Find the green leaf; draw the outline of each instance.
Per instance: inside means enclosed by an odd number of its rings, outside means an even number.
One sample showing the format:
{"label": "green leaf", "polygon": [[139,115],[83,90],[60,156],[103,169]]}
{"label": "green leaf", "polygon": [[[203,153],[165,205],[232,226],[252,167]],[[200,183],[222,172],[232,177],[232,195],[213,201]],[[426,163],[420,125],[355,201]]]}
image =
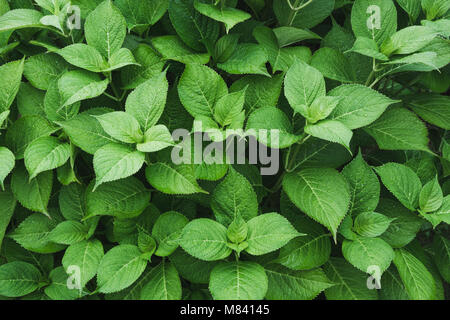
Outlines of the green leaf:
{"label": "green leaf", "polygon": [[12,192],[8,191],[0,191],[0,200],[2,204],[2,206],[0,210],[0,248],[1,250],[2,246],[4,236],[14,212],[16,207],[16,201]]}
{"label": "green leaf", "polygon": [[42,54],[34,55],[28,58],[25,62],[24,69],[23,73],[26,79],[35,87],[41,90],[46,90],[50,88],[53,81],[57,79],[68,67],[68,65],[63,58],[56,54],[52,53],[46,53]]}
{"label": "green leaf", "polygon": [[347,51],[354,52],[359,53],[359,54],[379,60],[384,61],[388,61],[389,59],[388,57],[380,52],[377,44],[373,39],[364,37],[357,37],[354,43],[352,48]]}
{"label": "green leaf", "polygon": [[95,185],[93,191],[94,191],[102,184],[106,182],[114,181],[128,177],[133,175],[140,170],[145,160],[145,154],[139,151],[135,151],[130,147],[118,144],[109,144],[102,147],[95,152],[93,162],[96,179]]}
{"label": "green leaf", "polygon": [[0,32],[9,31],[20,29],[28,28],[41,27],[40,19],[43,17],[42,13],[36,10],[28,9],[16,9],[7,12],[0,17]]}
{"label": "green leaf", "polygon": [[182,194],[205,193],[205,192],[198,184],[196,180],[194,171],[192,165],[178,165],[170,166],[164,163],[155,163],[149,165],[146,169],[146,177],[149,183],[158,190],[167,194]]}
{"label": "green leaf", "polygon": [[183,229],[189,221],[185,216],[179,213],[174,211],[170,211],[163,214],[159,216],[154,225],[152,229],[152,236],[156,239],[158,243],[158,247],[154,255],[165,257],[170,255],[177,249],[178,245],[178,239],[181,235]]}
{"label": "green leaf", "polygon": [[39,173],[57,168],[66,163],[69,158],[71,153],[69,144],[60,142],[57,138],[49,136],[51,137],[42,137],[37,139],[30,143],[25,151],[24,158],[25,156],[25,165],[30,175],[30,180],[35,178]]}
{"label": "green leaf", "polygon": [[21,80],[24,67],[24,59],[7,63],[0,66],[0,77],[2,80],[0,87],[0,112],[3,112],[9,109],[15,98],[19,90]]}
{"label": "green leaf", "polygon": [[265,296],[268,290],[268,278],[264,269],[262,266],[254,262],[246,261],[240,261],[236,262],[224,262],[219,264],[212,270],[209,285],[209,289],[214,299],[219,300],[262,300]]}
{"label": "green leaf", "polygon": [[383,150],[417,150],[429,152],[428,145],[428,133],[425,124],[418,119],[413,113],[405,109],[397,108],[388,111],[384,114],[376,122],[363,129],[368,133],[376,140],[379,147]]}
{"label": "green leaf", "polygon": [[421,1],[407,0],[397,0],[397,2],[400,6],[404,10],[408,13],[409,16],[411,21],[414,22],[416,21],[421,12]]}
{"label": "green leaf", "polygon": [[345,147],[350,151],[350,142],[353,135],[353,132],[343,124],[341,122],[333,120],[325,120],[313,125],[307,125],[304,129],[305,133],[318,138],[329,141],[341,144]]}
{"label": "green leaf", "polygon": [[420,193],[419,200],[419,204],[421,212],[424,213],[432,212],[438,210],[442,206],[443,200],[443,194],[439,183],[437,175],[434,179],[425,184]]}
{"label": "green leaf", "polygon": [[151,270],[148,276],[148,281],[142,289],[141,292],[140,300],[181,300],[182,296],[182,292],[181,281],[176,268],[174,267],[172,263],[163,260],[160,264],[153,268]]}
{"label": "green leaf", "polygon": [[289,147],[300,140],[301,137],[292,133],[293,131],[292,124],[290,120],[284,112],[276,107],[263,107],[254,111],[248,118],[247,123],[246,130],[257,138],[260,143],[272,148],[281,149]]}
{"label": "green leaf", "polygon": [[8,110],[6,111],[4,111],[0,113],[0,128],[2,128],[3,124],[8,118],[10,111]]}
{"label": "green leaf", "polygon": [[33,292],[38,289],[41,278],[41,274],[37,268],[31,264],[19,261],[15,261],[13,262],[7,263],[0,266],[0,295],[8,297],[21,297]]}
{"label": "green leaf", "polygon": [[258,207],[257,196],[252,186],[248,180],[234,169],[230,168],[228,174],[222,182],[218,184],[213,193],[211,201],[211,208],[213,211],[217,221],[225,225],[229,225],[232,221],[238,217],[240,217],[247,221],[257,216],[258,212]]}
{"label": "green leaf", "polygon": [[132,52],[129,49],[125,48],[121,48],[112,55],[108,62],[109,67],[102,71],[111,71],[122,68],[129,65],[136,65],[138,64],[135,59]]}
{"label": "green leaf", "polygon": [[74,71],[68,71],[61,76],[58,81],[58,85],[62,99],[62,107],[68,106],[80,101],[97,97],[101,95],[106,89],[108,85],[108,79],[101,80],[98,75],[80,70],[76,70]]}
{"label": "green leaf", "polygon": [[275,265],[270,265],[265,268],[269,283],[266,299],[271,300],[311,300],[317,297],[324,290],[334,286],[334,283],[329,280],[321,269],[319,269],[308,271],[293,271],[283,267]]}
{"label": "green leaf", "polygon": [[98,50],[91,46],[84,44],[79,43],[64,47],[56,52],[60,55],[69,63],[73,65],[89,71],[96,72],[100,72],[107,68],[106,62]]}
{"label": "green leaf", "polygon": [[355,237],[354,241],[344,240],[342,247],[342,252],[345,259],[358,269],[364,272],[370,273],[371,268],[375,266],[379,268],[381,274],[389,267],[394,257],[394,251],[390,245],[380,238]]}
{"label": "green leaf", "polygon": [[356,218],[354,222],[354,230],[360,235],[364,237],[377,237],[384,233],[388,229],[390,224],[391,224],[392,220],[385,216],[381,214],[374,212],[364,212],[359,214]]}
{"label": "green leaf", "polygon": [[247,236],[248,247],[244,250],[252,255],[263,255],[279,249],[285,245],[291,240],[296,237],[302,235],[298,232],[295,229],[286,218],[276,213],[267,213],[248,220],[248,238]]}
{"label": "green leaf", "polygon": [[53,180],[53,171],[43,172],[30,181],[30,179],[25,168],[23,165],[16,167],[12,175],[11,182],[11,188],[15,197],[19,202],[23,206],[31,211],[40,212],[48,215],[47,208],[52,190]]}
{"label": "green leaf", "polygon": [[270,76],[268,73],[265,65],[268,60],[268,56],[266,51],[258,45],[251,43],[243,43],[238,45],[236,49],[230,57],[223,63],[218,63],[217,67],[231,74],[257,74],[261,75]]}
{"label": "green leaf", "polygon": [[232,54],[236,48],[238,44],[239,36],[238,34],[227,34],[223,36],[216,42],[214,50],[213,59],[218,62],[222,63],[226,61]]}
{"label": "green leaf", "polygon": [[169,2],[169,6],[168,10],[170,22],[180,38],[191,48],[198,51],[204,51],[205,46],[208,46],[208,43],[214,43],[219,35],[220,27],[219,23],[203,15],[194,8],[194,0],[175,0]]}
{"label": "green leaf", "polygon": [[87,294],[87,292],[76,288],[69,288],[67,284],[69,276],[65,271],[63,267],[58,267],[52,270],[49,275],[49,279],[51,282],[44,290],[45,294],[53,300],[74,300],[83,296]]}
{"label": "green leaf", "polygon": [[380,177],[383,183],[390,192],[407,208],[413,211],[417,209],[419,205],[419,197],[422,187],[421,181],[413,170],[404,165],[395,163],[388,163],[374,169]]}
{"label": "green leaf", "polygon": [[60,223],[50,232],[49,236],[49,240],[56,243],[70,245],[83,241],[87,238],[88,231],[88,227],[76,221],[65,221]]}
{"label": "green leaf", "polygon": [[286,26],[282,26],[273,29],[278,41],[280,47],[285,47],[294,44],[303,40],[314,39],[320,39],[320,36],[310,31],[309,30]]}
{"label": "green leaf", "polygon": [[3,191],[4,189],[4,181],[5,179],[13,169],[15,165],[15,157],[13,153],[7,148],[3,147],[0,147],[0,186]]}
{"label": "green leaf", "polygon": [[380,45],[397,31],[397,11],[394,2],[391,0],[381,0],[374,4],[372,0],[356,0],[352,6],[351,17],[351,21],[352,29],[356,37],[364,37],[372,39],[379,45]]}
{"label": "green leaf", "polygon": [[167,10],[169,4],[169,0],[154,0],[150,1],[128,0],[119,0],[115,1],[115,5],[119,8],[125,18],[127,22],[128,27],[130,30],[141,26],[152,25],[162,18],[162,17]]}
{"label": "green leaf", "polygon": [[102,127],[99,121],[92,116],[102,115],[108,113],[108,110],[102,109],[92,109],[79,114],[67,121],[59,122],[58,123],[64,130],[64,131],[69,137],[72,143],[84,151],[93,155],[100,148],[108,144],[116,142],[116,140],[109,136]]}
{"label": "green leaf", "polygon": [[448,267],[450,262],[450,241],[443,236],[439,235],[435,235],[433,240],[434,260],[438,268],[441,275],[447,283],[450,283],[450,271]]}
{"label": "green leaf", "polygon": [[152,39],[152,44],[155,48],[162,56],[166,60],[172,60],[177,61],[184,64],[207,64],[210,58],[209,54],[205,53],[198,53],[194,51],[185,44],[179,37],[170,35],[160,36]]}
{"label": "green leaf", "polygon": [[74,267],[79,267],[80,273],[80,284],[83,288],[97,273],[98,267],[104,255],[103,246],[101,242],[95,238],[91,240],[86,240],[73,244],[67,248],[62,259],[62,264],[67,273],[70,269]]}
{"label": "green leaf", "polygon": [[97,279],[99,292],[106,293],[118,292],[132,285],[140,276],[144,271],[147,264],[146,260],[142,259],[140,250],[136,246],[130,245],[119,245],[114,247],[105,254],[98,267]]}
{"label": "green leaf", "polygon": [[432,29],[427,27],[421,26],[412,26],[403,29],[397,32],[390,37],[381,47],[381,52],[387,56],[390,56],[394,54],[410,54],[416,52],[421,49],[427,45],[436,37],[437,33]]}
{"label": "green leaf", "polygon": [[237,244],[238,245],[242,243],[247,239],[248,233],[248,225],[244,219],[238,215],[228,227],[227,230],[227,237],[233,244]]}
{"label": "green leaf", "polygon": [[194,0],[194,8],[202,14],[211,18],[217,21],[225,23],[227,33],[237,24],[251,18],[251,15],[246,12],[231,7],[215,6],[217,5],[203,3],[197,0]]}
{"label": "green leaf", "polygon": [[120,219],[135,217],[142,213],[149,203],[150,197],[150,193],[138,179],[134,177],[129,177],[124,179],[106,183],[101,185],[92,193],[92,182],[86,193],[87,195],[86,205],[87,209],[87,215],[85,219],[99,215],[107,215],[114,216]]}
{"label": "green leaf", "polygon": [[323,169],[304,169],[295,173],[288,173],[283,180],[283,189],[287,194],[292,202],[301,210],[314,220],[322,224],[332,232],[334,238],[336,238],[337,229],[347,212],[350,201],[349,187],[343,176],[333,169],[325,168]]}
{"label": "green leaf", "polygon": [[[273,7],[274,12],[281,26],[291,26],[301,28],[312,28],[320,23],[331,14],[335,6],[335,0],[316,0],[311,2],[303,1],[294,1],[290,0],[290,2],[284,1],[278,1],[274,2]],[[301,10],[297,8],[301,6]]]}
{"label": "green leaf", "polygon": [[422,7],[426,14],[427,20],[434,20],[434,19],[445,15],[450,9],[450,4],[445,0],[422,0],[421,3]]}
{"label": "green leaf", "polygon": [[434,300],[436,297],[436,286],[432,275],[423,264],[422,262],[409,252],[403,249],[399,249],[395,251],[395,257],[393,261],[399,273],[401,279],[405,287],[405,289],[409,297],[413,300]]}
{"label": "green leaf", "polygon": [[370,290],[367,286],[367,281],[368,275],[353,267],[342,258],[333,257],[325,264],[324,269],[325,273],[330,280],[337,285],[325,290],[325,295],[328,300],[378,300],[378,296],[376,290]]}
{"label": "green leaf", "polygon": [[144,135],[144,139],[142,143],[137,144],[137,150],[144,152],[154,152],[159,151],[166,148],[174,145],[172,137],[167,127],[163,125],[157,125],[150,128],[146,131]]}
{"label": "green leaf", "polygon": [[188,253],[196,258],[206,261],[212,261],[224,259],[230,255],[232,251],[227,245],[227,229],[222,225],[216,221],[204,218],[199,218],[188,223],[183,229],[179,243],[182,248]]}
{"label": "green leaf", "polygon": [[139,143],[143,140],[143,135],[141,130],[140,125],[134,116],[122,111],[116,111],[112,112],[99,115],[93,115],[98,120],[102,127],[105,132],[115,139],[127,143]]}
{"label": "green leaf", "polygon": [[350,83],[355,82],[356,77],[355,72],[352,66],[346,56],[337,50],[332,48],[325,48],[320,49],[315,52],[312,58],[311,62],[311,66],[317,69],[322,73],[324,77],[341,82]]}
{"label": "green leaf", "polygon": [[246,90],[244,90],[232,93],[225,95],[218,99],[214,108],[214,119],[223,127],[232,124],[233,120],[240,115],[243,109],[245,98],[245,94]]}
{"label": "green leaf", "polygon": [[168,89],[168,83],[166,77],[166,72],[158,74],[138,86],[128,97],[126,103],[126,112],[134,117],[139,123],[143,131],[145,132],[157,123],[163,113],[166,102]]}
{"label": "green leaf", "polygon": [[49,234],[56,226],[58,222],[41,214],[31,214],[24,221],[20,223],[16,229],[7,236],[14,240],[24,248],[29,251],[44,254],[54,253],[65,249],[65,246],[51,242],[49,238]]}
{"label": "green leaf", "polygon": [[284,93],[292,108],[296,111],[303,105],[309,106],[318,98],[326,95],[325,81],[322,74],[316,69],[298,60],[288,71],[285,77],[285,82]]}
{"label": "green leaf", "polygon": [[413,111],[426,121],[439,127],[450,131],[450,99],[448,96],[432,94],[428,94],[424,95],[413,96],[411,101],[408,102],[408,106],[410,106]]}
{"label": "green leaf", "polygon": [[320,120],[327,118],[336,107],[339,103],[340,97],[332,97],[320,96],[315,99],[309,107],[303,105],[298,108],[294,111],[301,113],[301,115],[307,119],[309,123],[314,124]]}
{"label": "green leaf", "polygon": [[381,116],[388,106],[396,102],[380,93],[367,87],[354,84],[349,85],[342,85],[332,90],[328,94],[331,96],[341,97],[338,106],[333,111],[330,117],[331,119],[340,121],[350,129],[355,129],[367,126],[376,120]]}
{"label": "green leaf", "polygon": [[65,219],[70,220],[79,221],[86,215],[85,192],[85,187],[79,184],[75,183],[70,184],[62,187],[59,193],[59,206],[61,213]]}
{"label": "green leaf", "polygon": [[357,156],[342,170],[342,175],[346,178],[350,188],[350,197],[351,195],[349,213],[352,215],[356,215],[365,212],[374,211],[377,207],[380,195],[380,184],[376,175],[368,164],[364,160],[360,151]]}
{"label": "green leaf", "polygon": [[225,82],[215,71],[205,66],[193,64],[187,64],[178,85],[178,93],[181,102],[187,111],[194,117],[201,116],[212,117],[213,113],[213,109],[216,103],[220,98],[228,93],[228,90]]}
{"label": "green leaf", "polygon": [[95,48],[108,60],[112,57],[111,56],[121,48],[126,35],[126,22],[120,11],[114,5],[111,0],[104,0],[95,10],[90,13],[86,19],[85,25],[84,27],[87,44]]}
{"label": "green leaf", "polygon": [[80,102],[76,102],[72,104],[64,105],[65,100],[59,88],[58,83],[58,79],[52,80],[49,88],[45,94],[44,101],[44,112],[47,119],[53,121],[53,122],[70,120],[72,118],[79,112],[80,106]]}

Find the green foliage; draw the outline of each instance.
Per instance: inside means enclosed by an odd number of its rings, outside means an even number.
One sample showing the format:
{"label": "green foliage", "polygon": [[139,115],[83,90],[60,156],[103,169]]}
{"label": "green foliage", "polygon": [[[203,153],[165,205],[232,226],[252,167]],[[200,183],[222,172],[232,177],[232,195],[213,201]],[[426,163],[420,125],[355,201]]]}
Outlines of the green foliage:
{"label": "green foliage", "polygon": [[[440,300],[450,297],[450,98],[445,94],[450,88],[449,0],[189,0],[0,0],[0,299],[76,300],[165,300],[198,299],[237,300]],[[72,5],[80,7],[80,17],[71,16]],[[276,170],[267,176],[269,165]]]}

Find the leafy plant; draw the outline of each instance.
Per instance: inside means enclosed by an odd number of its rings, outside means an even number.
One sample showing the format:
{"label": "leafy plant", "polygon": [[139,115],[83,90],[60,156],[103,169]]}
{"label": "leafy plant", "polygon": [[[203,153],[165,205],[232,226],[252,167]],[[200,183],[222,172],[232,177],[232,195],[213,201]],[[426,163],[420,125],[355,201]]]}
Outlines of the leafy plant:
{"label": "leafy plant", "polygon": [[[88,0],[0,0],[0,299],[220,299],[333,299],[436,300],[450,297],[450,99],[446,94],[450,86],[450,0]],[[271,154],[279,154],[279,170],[273,175],[262,175],[265,162],[255,163],[249,154],[242,162],[216,152],[198,159],[198,136],[202,153],[210,147],[201,137],[206,132],[213,143],[230,148],[231,129],[252,153],[251,140],[272,148]],[[177,130],[191,134],[178,144]],[[177,153],[184,161],[173,160]]]}

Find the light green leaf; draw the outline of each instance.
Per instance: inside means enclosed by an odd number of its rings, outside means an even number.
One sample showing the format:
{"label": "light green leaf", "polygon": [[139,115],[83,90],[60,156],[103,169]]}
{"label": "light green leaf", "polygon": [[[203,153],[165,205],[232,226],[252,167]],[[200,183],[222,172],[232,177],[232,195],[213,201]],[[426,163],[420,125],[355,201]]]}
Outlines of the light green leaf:
{"label": "light green leaf", "polygon": [[94,47],[84,44],[79,43],[64,47],[56,52],[60,55],[69,63],[75,66],[94,72],[100,72],[107,68],[107,64],[101,54]]}
{"label": "light green leaf", "polygon": [[238,34],[227,34],[223,36],[216,42],[216,43],[214,48],[213,59],[218,62],[225,62],[232,54],[236,48],[238,44],[238,42],[240,35]]}
{"label": "light green leaf", "polygon": [[355,72],[352,66],[346,56],[336,49],[324,47],[316,51],[313,56],[311,62],[311,66],[315,68],[321,72],[324,77],[342,82],[349,83],[355,82],[356,77]]}
{"label": "light green leaf", "polygon": [[146,169],[146,177],[150,184],[158,190],[167,194],[181,194],[206,193],[198,184],[195,177],[194,168],[190,165],[178,165],[170,166],[164,163],[156,163],[154,164],[150,164]]}
{"label": "light green leaf", "polygon": [[342,247],[342,252],[346,260],[361,271],[366,272],[370,274],[370,269],[374,266],[378,267],[381,275],[389,266],[394,258],[394,251],[390,245],[380,238],[355,237],[354,241],[344,240]]}
{"label": "light green leaf", "polygon": [[321,269],[319,269],[308,271],[293,271],[283,267],[275,265],[270,265],[265,267],[265,270],[269,281],[268,290],[266,295],[266,299],[271,300],[311,300],[317,297],[324,290],[334,286],[334,283],[329,280]]}
{"label": "light green leaf", "polygon": [[13,262],[7,263],[0,266],[0,295],[7,297],[21,297],[33,292],[38,289],[41,278],[41,274],[37,268],[31,264],[20,261],[15,261]]}
{"label": "light green leaf", "polygon": [[170,35],[160,36],[152,39],[152,44],[158,52],[162,55],[165,60],[172,60],[180,62],[184,64],[196,63],[197,64],[207,64],[210,58],[209,54],[205,53],[198,53],[194,51],[181,41],[179,37]]}
{"label": "light green leaf", "polygon": [[170,133],[166,126],[162,125],[157,125],[150,128],[146,131],[144,135],[144,139],[142,143],[137,144],[137,150],[144,152],[154,152],[159,151],[166,148],[174,145],[174,142]]}
{"label": "light green leaf", "polygon": [[136,27],[151,25],[155,24],[159,20],[161,19],[164,14],[167,10],[169,4],[169,0],[154,0],[150,1],[130,0],[119,0],[114,2],[115,4],[120,10],[124,16],[127,22],[128,27],[130,30]]}
{"label": "light green leaf", "polygon": [[[238,215],[228,227],[227,230],[227,238],[234,244],[238,245],[242,243],[247,239],[248,233],[248,225],[244,219]],[[247,245],[248,247],[248,242]]]}
{"label": "light green leaf", "polygon": [[45,94],[44,101],[44,112],[48,120],[55,122],[60,121],[64,121],[69,120],[75,116],[79,112],[80,106],[80,102],[76,102],[72,104],[65,105],[65,99],[62,94],[59,88],[58,83],[58,79],[54,79],[51,83],[49,88]]}
{"label": "light green leaf", "polygon": [[400,108],[396,108],[388,111],[384,114],[374,123],[363,129],[375,139],[381,150],[419,150],[429,152],[428,145],[428,133],[425,124],[418,119],[413,113],[405,109]]}
{"label": "light green leaf", "polygon": [[32,211],[48,214],[47,208],[52,189],[53,179],[53,172],[51,171],[44,172],[34,178],[35,179],[30,180],[27,172],[23,165],[16,167],[12,175],[11,182],[11,188],[16,198],[22,206]]}
{"label": "light green leaf", "polygon": [[342,97],[338,105],[331,114],[330,118],[341,122],[346,125],[349,129],[357,129],[369,125],[381,116],[388,106],[396,102],[380,93],[367,87],[354,84],[349,85],[342,85],[328,92],[330,96]]}
{"label": "light green leaf", "polygon": [[11,191],[0,191],[0,200],[2,204],[0,211],[0,250],[2,247],[3,239],[7,228],[8,228],[10,222],[16,207],[16,201]]}
{"label": "light green leaf", "polygon": [[323,76],[318,70],[298,60],[288,71],[285,77],[285,84],[284,93],[289,102],[289,103],[294,110],[298,110],[302,104],[308,106],[313,103],[313,101],[320,97],[325,96],[326,92],[325,83]]}
{"label": "light green leaf", "polygon": [[126,22],[120,11],[114,5],[111,0],[104,0],[95,10],[90,13],[86,19],[85,25],[84,27],[87,44],[95,48],[108,60],[112,57],[111,56],[121,48],[126,35]]}
{"label": "light green leaf", "polygon": [[15,157],[13,153],[7,148],[3,147],[0,146],[0,186],[3,191],[4,189],[4,181],[5,179],[13,169],[15,165]]}
{"label": "light green leaf", "polygon": [[352,29],[356,37],[364,37],[372,39],[379,45],[380,45],[393,34],[397,31],[397,13],[395,5],[392,0],[380,0],[375,3],[371,0],[356,0],[352,6],[351,17],[351,21]]}
{"label": "light green leaf", "polygon": [[240,261],[236,262],[224,262],[219,264],[212,270],[210,279],[209,288],[212,295],[215,300],[262,300],[266,295],[268,288],[268,278],[264,269],[262,266],[254,262],[246,261]]}
{"label": "light green leaf", "polygon": [[234,169],[230,168],[228,174],[222,182],[218,184],[213,193],[211,201],[211,208],[213,211],[217,221],[225,225],[229,225],[232,221],[238,217],[240,217],[247,221],[257,216],[258,212],[258,207],[257,196],[252,186],[248,180]]}
{"label": "light green leaf", "polygon": [[285,47],[294,44],[303,40],[312,39],[320,39],[320,36],[310,31],[309,30],[286,26],[282,26],[273,29],[278,41],[280,47]]}
{"label": "light green leaf", "polygon": [[150,198],[150,193],[138,179],[134,177],[129,177],[124,179],[106,183],[101,185],[92,193],[92,182],[86,193],[87,195],[86,205],[87,209],[87,216],[85,219],[98,215],[107,215],[114,216],[120,219],[131,218],[135,217],[141,214],[148,205]]}
{"label": "light green leaf", "polygon": [[230,58],[223,63],[218,63],[217,67],[231,74],[256,74],[270,76],[268,73],[265,65],[268,60],[268,56],[265,50],[256,44],[248,43],[243,43],[238,45],[236,49],[230,57]]}
{"label": "light green leaf", "polygon": [[181,102],[185,108],[193,117],[200,116],[212,117],[213,113],[213,109],[218,99],[227,94],[228,90],[225,82],[214,70],[202,65],[188,64],[185,69],[178,84],[178,93]]}
{"label": "light green leaf", "polygon": [[411,169],[405,165],[394,163],[388,163],[374,169],[380,177],[383,183],[390,192],[407,208],[415,212],[419,205],[419,195],[422,188],[421,182],[416,173]]}
{"label": "light green leaf", "polygon": [[364,237],[377,237],[384,233],[387,230],[393,219],[391,219],[381,214],[374,212],[364,212],[359,214],[356,218],[354,222],[354,230],[360,235]]}
{"label": "light green leaf", "polygon": [[419,204],[421,212],[424,213],[432,212],[438,210],[442,206],[443,200],[443,195],[442,190],[439,184],[437,175],[434,179],[425,184],[420,193],[419,200]]}
{"label": "light green leaf", "polygon": [[41,90],[46,90],[51,87],[52,82],[55,80],[67,69],[68,65],[63,58],[56,54],[52,53],[44,53],[42,54],[34,55],[30,57],[25,61],[24,70],[23,72],[26,79],[35,87]]}
{"label": "light green leaf", "polygon": [[166,72],[158,74],[138,86],[128,97],[126,103],[126,112],[135,117],[144,132],[157,123],[163,113],[166,102],[168,89],[168,83],[166,77]]}
{"label": "light green leaf", "polygon": [[230,7],[217,6],[212,4],[203,3],[197,0],[194,0],[194,8],[202,14],[211,18],[217,21],[225,23],[227,33],[237,24],[251,18],[251,15],[246,12]]}
{"label": "light green leaf", "polygon": [[450,97],[442,95],[432,94],[427,94],[425,95],[421,95],[413,96],[411,100],[412,101],[408,101],[408,106],[410,106],[413,111],[426,121],[439,127],[450,131]]}
{"label": "light green leaf", "polygon": [[0,68],[0,78],[2,79],[2,83],[0,85],[0,112],[3,112],[9,109],[15,98],[19,90],[21,80],[24,67],[24,59],[3,64]]}
{"label": "light green leaf", "polygon": [[59,197],[58,198],[59,202],[59,206],[61,213],[65,219],[69,220],[80,221],[86,215],[85,192],[85,187],[80,184],[74,183],[62,187],[59,193]]}
{"label": "light green leaf", "polygon": [[51,283],[44,289],[45,294],[53,300],[74,300],[80,298],[89,293],[85,291],[75,288],[69,288],[67,284],[69,276],[65,271],[63,267],[58,267],[52,270],[49,275],[49,279]]}
{"label": "light green leaf", "polygon": [[394,54],[410,54],[415,52],[421,49],[427,45],[436,37],[437,33],[432,29],[427,27],[421,26],[412,26],[403,29],[397,32],[390,37],[381,47],[381,52],[387,56],[390,56]]}
{"label": "light green leaf", "polygon": [[448,1],[444,0],[422,0],[421,3],[423,9],[426,13],[427,20],[434,20],[434,19],[445,15],[450,9],[450,4]]}
{"label": "light green leaf", "polygon": [[377,44],[373,39],[364,37],[357,37],[355,43],[354,41],[353,47],[349,50],[347,51],[351,52],[355,52],[360,54],[366,56],[379,60],[384,61],[388,61],[389,59],[388,57],[380,52]]}
{"label": "light green leaf", "polygon": [[409,252],[403,249],[399,249],[395,251],[395,257],[393,261],[398,271],[409,297],[413,300],[434,300],[436,297],[436,286],[432,275],[423,264],[422,262]]}
{"label": "light green leaf", "polygon": [[35,178],[39,173],[57,168],[65,164],[71,155],[70,144],[60,142],[57,138],[51,136],[49,137],[42,137],[37,139],[30,143],[25,151],[24,158],[25,156],[25,165],[30,175],[30,180]]}
{"label": "light green leaf", "polygon": [[94,155],[93,163],[96,176],[96,182],[93,191],[94,191],[102,184],[106,182],[114,181],[128,177],[133,175],[140,170],[145,160],[145,154],[139,151],[136,151],[130,147],[118,144],[109,144],[98,149]]}
{"label": "light green leaf", "polygon": [[325,168],[323,169],[304,169],[295,173],[288,173],[283,180],[283,189],[287,194],[292,202],[301,210],[314,220],[322,224],[332,232],[334,238],[336,239],[337,229],[347,212],[350,201],[349,187],[343,176],[333,169]]}
{"label": "light green leaf", "polygon": [[138,64],[135,59],[132,52],[129,49],[125,48],[121,48],[112,55],[108,62],[109,67],[103,70],[107,72],[122,68],[129,65],[136,65]]}
{"label": "light green leaf", "polygon": [[143,135],[138,122],[134,116],[128,113],[121,111],[116,111],[112,112],[99,115],[94,115],[101,125],[106,133],[112,137],[120,141],[127,143],[139,143],[143,140]]}
{"label": "light green leaf", "polygon": [[247,236],[248,247],[244,250],[252,255],[263,255],[279,249],[285,245],[294,238],[301,235],[289,222],[286,218],[276,213],[267,213],[248,220],[248,238]]}
{"label": "light green leaf", "polygon": [[41,27],[40,19],[43,17],[42,13],[36,10],[28,9],[16,9],[7,12],[0,17],[0,30],[1,32],[5,31],[9,31],[26,28]]}
{"label": "light green leaf", "polygon": [[325,290],[325,295],[328,300],[378,300],[378,295],[376,291],[368,289],[367,284],[368,275],[355,268],[344,260],[343,258],[339,258],[333,257],[325,264],[324,269],[325,273],[330,280],[336,284],[336,285]]}
{"label": "light green leaf", "polygon": [[325,140],[333,142],[338,143],[344,146],[350,151],[350,142],[353,136],[353,132],[343,124],[339,121],[333,120],[325,120],[316,124],[310,125],[305,126],[304,131],[308,134],[315,137]]}
{"label": "light green leaf", "polygon": [[351,194],[349,213],[352,215],[356,215],[360,213],[372,211],[376,210],[380,195],[380,184],[376,175],[370,167],[364,160],[360,151],[355,159],[346,166],[342,171],[342,175],[347,179],[350,189],[350,196]]}
{"label": "light green leaf", "polygon": [[214,110],[214,118],[222,127],[230,125],[236,117],[240,115],[243,109],[245,98],[246,89],[244,90],[228,94],[221,97],[216,103]]}
{"label": "light green leaf", "polygon": [[212,261],[224,259],[230,255],[232,251],[227,245],[227,229],[221,224],[213,220],[204,218],[199,218],[188,223],[183,229],[179,243],[182,248],[188,253],[196,258],[206,261]]}
{"label": "light green leaf", "polygon": [[86,239],[88,234],[88,227],[76,221],[65,221],[60,223],[50,232],[49,236],[49,240],[56,243],[70,245],[80,242]]}
{"label": "light green leaf", "polygon": [[144,271],[148,262],[141,257],[141,253],[137,246],[129,245],[119,245],[114,247],[105,254],[98,267],[97,281],[99,293],[111,293],[120,291],[132,285],[140,276]]}
{"label": "light green leaf", "polygon": [[407,0],[397,0],[397,2],[403,10],[405,10],[408,14],[412,22],[415,22],[419,16],[421,12],[421,2],[423,1]]}
{"label": "light green leaf", "polygon": [[104,255],[103,247],[101,242],[95,238],[91,240],[86,240],[73,244],[67,248],[62,259],[62,264],[66,272],[75,266],[78,266],[80,270],[80,284],[83,288],[97,273],[98,267]]}
{"label": "light green leaf", "polygon": [[286,1],[274,1],[273,8],[274,12],[281,26],[289,26],[301,28],[312,28],[320,23],[331,14],[335,6],[335,0],[315,0],[310,2],[303,0],[295,0],[297,1],[290,0],[289,3]]}
{"label": "light green leaf", "polygon": [[76,102],[97,97],[101,95],[106,89],[108,85],[108,79],[101,80],[98,75],[80,70],[76,70],[74,71],[69,71],[63,74],[58,81],[58,86],[62,97],[63,107],[74,104]]}
{"label": "light green leaf", "polygon": [[314,124],[318,121],[327,118],[336,107],[339,103],[340,97],[332,97],[320,96],[315,99],[309,107],[306,107],[306,105],[302,106],[295,111],[300,112],[308,121],[308,123]]}
{"label": "light green leaf", "polygon": [[182,296],[182,292],[181,281],[177,270],[172,263],[163,260],[160,264],[153,268],[151,270],[147,278],[148,282],[142,287],[141,292],[140,300],[181,300]]}
{"label": "light green leaf", "polygon": [[177,212],[173,211],[169,211],[159,216],[154,225],[152,229],[152,236],[156,239],[158,243],[158,247],[154,255],[165,257],[170,255],[177,249],[178,245],[178,239],[180,236],[183,229],[189,221],[185,216]]}

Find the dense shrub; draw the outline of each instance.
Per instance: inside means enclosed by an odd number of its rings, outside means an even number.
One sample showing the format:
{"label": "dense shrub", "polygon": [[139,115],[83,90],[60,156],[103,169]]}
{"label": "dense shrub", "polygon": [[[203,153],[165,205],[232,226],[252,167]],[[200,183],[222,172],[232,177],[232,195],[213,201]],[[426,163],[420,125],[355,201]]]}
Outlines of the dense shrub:
{"label": "dense shrub", "polygon": [[[449,295],[450,265],[450,99],[445,94],[450,85],[449,0],[7,0],[0,0],[0,298],[53,299],[442,299]],[[221,154],[221,147],[230,152],[240,142],[247,157],[237,161],[242,154]]]}

